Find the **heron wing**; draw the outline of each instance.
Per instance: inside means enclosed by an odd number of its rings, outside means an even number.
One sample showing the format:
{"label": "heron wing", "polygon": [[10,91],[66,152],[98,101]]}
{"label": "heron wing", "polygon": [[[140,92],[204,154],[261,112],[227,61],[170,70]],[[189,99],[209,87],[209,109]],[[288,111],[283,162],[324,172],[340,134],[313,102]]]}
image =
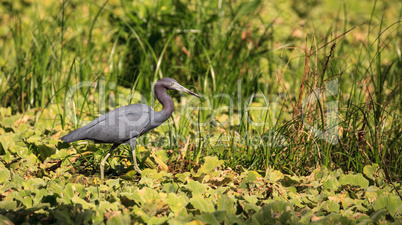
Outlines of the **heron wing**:
{"label": "heron wing", "polygon": [[96,142],[113,143],[122,143],[126,142],[132,138],[137,137],[148,131],[147,128],[149,127],[151,115],[154,111],[148,106],[144,104],[132,104],[134,105],[129,105],[118,108],[102,115],[88,124],[70,133],[62,138],[63,141],[70,142],[80,140],[92,140]]}

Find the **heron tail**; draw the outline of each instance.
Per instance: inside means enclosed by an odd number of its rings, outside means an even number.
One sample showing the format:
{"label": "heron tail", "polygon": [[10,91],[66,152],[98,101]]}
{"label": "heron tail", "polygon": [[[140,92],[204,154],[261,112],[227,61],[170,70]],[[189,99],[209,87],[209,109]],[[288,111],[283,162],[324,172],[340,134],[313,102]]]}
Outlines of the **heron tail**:
{"label": "heron tail", "polygon": [[80,134],[79,129],[75,130],[60,138],[62,140],[65,142],[72,142],[80,140],[82,140],[82,139],[79,134]]}

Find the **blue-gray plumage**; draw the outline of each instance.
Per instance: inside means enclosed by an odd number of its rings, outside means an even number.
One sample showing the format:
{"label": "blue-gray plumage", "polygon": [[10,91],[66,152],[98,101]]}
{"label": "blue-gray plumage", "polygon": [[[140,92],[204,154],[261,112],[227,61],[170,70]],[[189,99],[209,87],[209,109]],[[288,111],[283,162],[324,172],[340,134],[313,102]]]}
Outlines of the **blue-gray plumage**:
{"label": "blue-gray plumage", "polygon": [[101,143],[112,143],[113,145],[109,152],[101,162],[100,167],[102,180],[104,177],[104,166],[107,159],[120,144],[130,144],[132,150],[134,166],[135,170],[139,173],[141,173],[136,161],[135,150],[135,143],[137,138],[160,125],[168,119],[174,110],[174,104],[173,100],[166,92],[166,90],[177,90],[199,97],[200,96],[182,86],[173,79],[168,77],[162,79],[155,83],[154,88],[154,92],[156,97],[163,106],[162,110],[158,112],[153,110],[146,104],[134,104],[121,107],[104,114],[99,117],[88,124],[69,133],[60,139],[66,142],[72,142],[80,140],[89,140]]}

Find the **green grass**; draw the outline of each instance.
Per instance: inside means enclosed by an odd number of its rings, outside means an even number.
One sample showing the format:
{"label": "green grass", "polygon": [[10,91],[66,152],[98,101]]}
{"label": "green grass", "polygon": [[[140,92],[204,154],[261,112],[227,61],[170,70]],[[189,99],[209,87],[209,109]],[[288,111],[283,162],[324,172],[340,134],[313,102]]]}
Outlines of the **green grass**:
{"label": "green grass", "polygon": [[[397,75],[401,68],[400,41],[397,37],[400,30],[400,4],[391,7],[390,3],[376,2],[372,5],[354,2],[342,4],[309,2],[311,10],[302,14],[297,2],[276,4],[257,1],[245,3],[221,3],[213,1],[205,3],[159,2],[155,4],[145,4],[125,2],[111,2],[100,5],[88,3],[72,2],[39,4],[22,1],[2,4],[3,15],[1,88],[2,107],[11,107],[13,113],[34,109],[44,109],[55,103],[62,113],[55,118],[55,122],[72,128],[81,126],[83,118],[92,118],[119,105],[141,101],[139,98],[129,99],[131,93],[140,92],[144,97],[145,103],[159,105],[153,98],[151,84],[163,76],[170,76],[205,96],[204,104],[192,100],[190,104],[202,110],[185,117],[181,115],[187,111],[177,110],[173,117],[181,120],[168,128],[161,128],[170,139],[170,150],[179,147],[174,138],[192,137],[196,147],[192,160],[199,161],[200,155],[219,155],[231,167],[238,165],[253,169],[273,168],[304,175],[319,165],[359,172],[366,164],[375,163],[386,167],[393,179],[400,176],[400,136],[401,132],[400,113],[400,79]],[[336,120],[340,135],[335,146],[321,140],[306,129],[306,124],[321,130],[327,129],[325,119],[328,102],[336,102],[338,114]],[[302,103],[315,90],[324,88],[331,81],[337,81],[336,94],[304,107]],[[64,101],[69,89],[79,82],[86,82],[78,91],[74,103]],[[211,136],[220,143],[226,137],[226,144],[216,148],[210,140]],[[261,143],[250,143],[254,137],[266,137]],[[286,139],[286,145],[274,144],[281,139]],[[121,87],[129,88],[130,92],[120,92]],[[202,126],[193,125],[198,120],[202,121]],[[66,110],[66,103],[75,108]],[[235,132],[241,139],[235,141]],[[257,119],[260,125],[252,126]]]}
{"label": "green grass", "polygon": [[[401,31],[402,4],[397,1],[294,1],[174,1],[133,2],[129,1],[30,1],[21,0],[0,2],[0,134],[27,130],[22,139],[29,147],[29,154],[35,155],[41,163],[53,157],[63,160],[63,166],[70,166],[91,176],[97,176],[100,161],[110,145],[88,145],[84,142],[74,143],[70,147],[60,142],[59,137],[116,107],[132,103],[143,102],[160,111],[162,105],[153,97],[152,84],[162,77],[172,77],[185,86],[203,95],[202,101],[172,92],[176,105],[176,110],[166,124],[140,138],[139,151],[155,150],[174,171],[189,171],[203,163],[205,156],[217,156],[228,167],[260,171],[277,170],[290,175],[305,176],[322,166],[334,171],[338,169],[349,172],[363,173],[366,165],[378,165],[384,172],[386,182],[398,184],[402,176],[401,78],[402,64],[400,35]],[[130,170],[130,151],[121,146],[109,161],[109,177],[122,175]],[[25,156],[8,152],[3,143],[1,159],[3,165],[9,166],[10,160]],[[13,121],[28,116],[31,127],[17,128]],[[28,141],[29,136],[43,138],[42,143],[34,138]],[[57,151],[68,152],[62,158]],[[321,135],[316,131],[328,131]],[[77,158],[70,156],[79,153]]]}

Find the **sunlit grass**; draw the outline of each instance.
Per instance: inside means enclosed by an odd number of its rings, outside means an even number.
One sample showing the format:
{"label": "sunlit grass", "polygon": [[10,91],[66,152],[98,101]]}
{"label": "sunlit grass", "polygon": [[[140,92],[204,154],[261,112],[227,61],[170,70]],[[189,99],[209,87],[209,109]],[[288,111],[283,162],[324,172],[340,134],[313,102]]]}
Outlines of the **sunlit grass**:
{"label": "sunlit grass", "polygon": [[[65,132],[80,126],[104,112],[129,103],[144,102],[160,110],[160,104],[153,98],[152,83],[162,77],[173,77],[182,84],[203,95],[205,100],[198,102],[172,93],[176,100],[176,110],[169,123],[146,135],[143,142],[162,150],[173,150],[172,160],[185,149],[185,158],[198,164],[208,155],[216,155],[231,167],[240,166],[254,170],[278,169],[287,173],[308,174],[318,165],[324,165],[332,169],[361,172],[366,164],[376,163],[385,169],[391,180],[401,178],[401,119],[400,76],[401,66],[400,41],[398,35],[401,31],[400,3],[375,2],[371,5],[354,1],[342,3],[310,1],[311,10],[304,13],[294,0],[289,3],[272,3],[256,1],[235,3],[218,1],[182,3],[178,1],[171,3],[143,4],[126,1],[111,1],[104,5],[93,2],[69,1],[44,3],[17,1],[0,7],[4,13],[0,40],[1,50],[0,98],[2,107],[10,107],[14,113],[36,109],[43,110],[55,104],[60,113],[54,117],[55,124],[61,124]],[[329,102],[337,102],[337,137],[335,145],[315,135],[308,127],[313,127],[317,130],[328,130],[327,118]],[[337,81],[336,92],[303,107],[305,100],[320,88],[325,95],[325,87],[332,81]],[[65,97],[78,83],[77,90],[72,99]],[[169,140],[168,143],[155,141],[160,136]],[[121,148],[119,154],[128,154],[125,148]],[[134,93],[141,93],[141,97],[135,97]],[[100,161],[92,158],[92,163]]]}
{"label": "sunlit grass", "polygon": [[[323,223],[397,223],[401,218],[401,111],[401,16],[402,4],[398,1],[333,1],[327,0],[241,1],[138,1],[124,0],[94,1],[64,0],[5,0],[0,5],[0,223],[83,224],[92,223],[129,224],[133,223],[156,224],[202,223],[209,224]],[[184,86],[201,95],[200,99],[168,90],[175,103],[175,111],[163,125],[137,139],[137,157],[144,174],[138,175],[133,169],[130,147],[121,145],[107,161],[104,180],[99,179],[99,164],[111,145],[79,141],[71,144],[62,142],[59,137],[88,123],[101,114],[127,104],[144,103],[159,111],[163,108],[153,95],[152,84],[162,77],[172,77]]]}

